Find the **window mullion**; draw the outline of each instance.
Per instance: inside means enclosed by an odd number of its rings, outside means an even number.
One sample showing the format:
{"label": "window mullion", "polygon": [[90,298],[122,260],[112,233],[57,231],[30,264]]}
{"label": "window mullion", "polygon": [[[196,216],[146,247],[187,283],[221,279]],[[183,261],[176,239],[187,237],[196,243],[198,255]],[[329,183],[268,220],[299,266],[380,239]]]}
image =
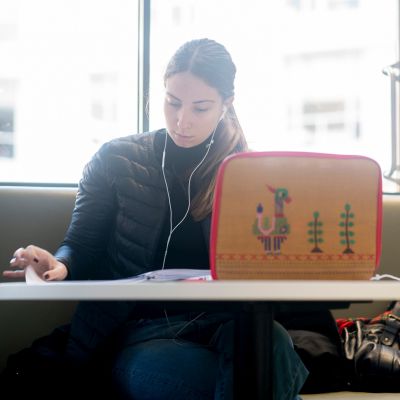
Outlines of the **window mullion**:
{"label": "window mullion", "polygon": [[149,79],[150,69],[149,65],[150,45],[150,0],[139,0],[138,3],[139,8],[138,13],[138,78],[138,132],[144,132],[149,130],[149,112],[148,105],[149,83]]}

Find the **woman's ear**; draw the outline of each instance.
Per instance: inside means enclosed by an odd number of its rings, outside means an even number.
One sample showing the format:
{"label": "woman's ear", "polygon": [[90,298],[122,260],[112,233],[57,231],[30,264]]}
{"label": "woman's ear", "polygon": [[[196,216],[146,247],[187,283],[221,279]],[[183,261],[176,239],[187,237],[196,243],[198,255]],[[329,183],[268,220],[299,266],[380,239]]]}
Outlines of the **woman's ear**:
{"label": "woman's ear", "polygon": [[234,96],[232,96],[228,97],[228,98],[224,100],[223,105],[224,106],[226,111],[230,108],[234,100]]}
{"label": "woman's ear", "polygon": [[232,105],[234,99],[233,95],[225,100],[224,101],[222,107],[222,111],[220,119],[221,121],[224,118],[226,113],[231,105]]}
{"label": "woman's ear", "polygon": [[220,117],[220,121],[224,118],[226,113],[228,109],[224,104],[222,107],[222,112]]}

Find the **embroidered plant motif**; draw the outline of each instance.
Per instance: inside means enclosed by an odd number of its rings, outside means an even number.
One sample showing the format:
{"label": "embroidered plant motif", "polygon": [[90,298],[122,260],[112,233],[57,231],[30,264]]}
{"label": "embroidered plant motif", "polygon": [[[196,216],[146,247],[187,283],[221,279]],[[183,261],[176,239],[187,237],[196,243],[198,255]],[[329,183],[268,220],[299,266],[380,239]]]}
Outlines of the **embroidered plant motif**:
{"label": "embroidered plant motif", "polygon": [[354,231],[350,229],[354,226],[354,222],[352,221],[354,218],[354,213],[350,211],[351,209],[351,204],[346,203],[344,207],[345,211],[340,214],[340,218],[343,220],[338,225],[343,229],[338,233],[342,239],[340,241],[341,244],[346,246],[342,254],[353,254],[354,252],[350,246],[355,244],[355,239],[351,239],[355,236]]}
{"label": "embroidered plant motif", "polygon": [[307,224],[309,228],[308,233],[309,237],[308,242],[314,245],[313,249],[310,251],[313,253],[321,253],[323,252],[319,246],[319,244],[323,243],[324,241],[322,237],[323,233],[323,229],[322,228],[323,224],[324,223],[319,220],[320,213],[316,210],[313,214],[313,220],[311,221]]}

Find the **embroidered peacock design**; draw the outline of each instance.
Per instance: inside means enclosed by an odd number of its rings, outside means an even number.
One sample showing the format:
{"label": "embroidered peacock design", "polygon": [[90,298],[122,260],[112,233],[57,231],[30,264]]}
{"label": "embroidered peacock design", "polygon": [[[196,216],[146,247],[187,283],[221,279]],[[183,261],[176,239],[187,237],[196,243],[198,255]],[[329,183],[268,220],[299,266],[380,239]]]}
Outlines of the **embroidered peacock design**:
{"label": "embroidered peacock design", "polygon": [[282,243],[287,239],[286,235],[290,233],[290,227],[284,214],[284,203],[288,204],[292,201],[286,188],[274,188],[269,185],[266,185],[268,191],[274,194],[274,212],[271,218],[264,216],[264,209],[261,203],[259,203],[256,209],[256,219],[253,225],[253,234],[257,235],[257,238],[263,243],[264,249],[267,254],[280,254]]}

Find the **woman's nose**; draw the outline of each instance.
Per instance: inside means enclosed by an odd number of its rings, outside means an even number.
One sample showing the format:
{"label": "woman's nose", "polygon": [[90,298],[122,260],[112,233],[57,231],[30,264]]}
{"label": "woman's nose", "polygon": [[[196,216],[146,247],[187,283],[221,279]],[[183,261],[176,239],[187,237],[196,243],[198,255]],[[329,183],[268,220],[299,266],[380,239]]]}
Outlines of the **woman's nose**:
{"label": "woman's nose", "polygon": [[190,129],[192,125],[191,123],[190,114],[187,110],[182,110],[178,113],[177,120],[177,125],[180,129],[185,130]]}

